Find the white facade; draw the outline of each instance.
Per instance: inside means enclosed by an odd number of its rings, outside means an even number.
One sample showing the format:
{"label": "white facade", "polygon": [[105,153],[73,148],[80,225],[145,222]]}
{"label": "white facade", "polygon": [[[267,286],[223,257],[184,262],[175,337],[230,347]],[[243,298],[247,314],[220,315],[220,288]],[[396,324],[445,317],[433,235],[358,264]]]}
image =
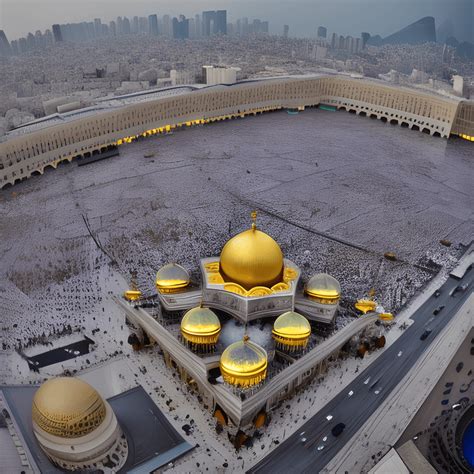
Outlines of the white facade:
{"label": "white facade", "polygon": [[232,67],[216,66],[204,65],[203,68],[203,78],[207,85],[226,84],[233,84],[237,82],[237,72],[240,71],[240,68]]}

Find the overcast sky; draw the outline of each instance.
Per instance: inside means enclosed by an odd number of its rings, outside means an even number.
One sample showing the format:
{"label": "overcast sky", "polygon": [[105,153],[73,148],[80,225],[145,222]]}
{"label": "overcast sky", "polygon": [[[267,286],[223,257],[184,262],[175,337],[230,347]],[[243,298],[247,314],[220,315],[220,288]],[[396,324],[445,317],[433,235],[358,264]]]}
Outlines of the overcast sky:
{"label": "overcast sky", "polygon": [[106,23],[118,16],[146,16],[151,13],[176,15],[180,13],[190,16],[208,9],[227,9],[229,22],[243,16],[269,20],[271,33],[281,33],[283,24],[290,24],[290,36],[313,36],[318,25],[327,26],[330,32],[336,31],[341,34],[359,35],[361,31],[367,31],[373,34],[387,35],[424,16],[434,16],[438,25],[446,19],[451,19],[455,28],[455,35],[460,39],[472,41],[474,25],[474,0],[265,0],[174,0],[170,1],[156,0],[95,0],[0,0],[0,26],[11,40],[35,31],[51,28],[51,24],[84,21],[90,21],[97,17]]}

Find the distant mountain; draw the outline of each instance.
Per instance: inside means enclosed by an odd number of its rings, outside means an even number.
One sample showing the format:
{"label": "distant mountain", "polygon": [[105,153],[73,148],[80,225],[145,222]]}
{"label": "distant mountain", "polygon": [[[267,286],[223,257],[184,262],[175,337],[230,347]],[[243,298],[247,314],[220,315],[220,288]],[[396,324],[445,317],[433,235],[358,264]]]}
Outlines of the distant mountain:
{"label": "distant mountain", "polygon": [[417,44],[429,42],[436,42],[435,18],[427,16],[411,24],[399,31],[383,39],[383,44]]}
{"label": "distant mountain", "polygon": [[432,17],[425,17],[409,25],[397,32],[382,39],[379,37],[371,37],[368,43],[374,45],[393,44],[419,44],[429,42],[436,42],[436,38],[435,19]]}

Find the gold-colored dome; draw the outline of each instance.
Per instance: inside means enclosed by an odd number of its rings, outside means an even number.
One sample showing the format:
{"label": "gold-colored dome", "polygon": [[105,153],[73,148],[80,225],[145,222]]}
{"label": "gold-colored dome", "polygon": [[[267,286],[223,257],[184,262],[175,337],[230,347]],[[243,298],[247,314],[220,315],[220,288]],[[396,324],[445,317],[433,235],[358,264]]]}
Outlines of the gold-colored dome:
{"label": "gold-colored dome", "polygon": [[233,343],[227,347],[221,355],[220,364],[220,370],[225,381],[230,384],[245,387],[254,385],[259,383],[266,378],[268,361],[266,352],[263,348],[249,340],[245,335],[244,339]]}
{"label": "gold-colored dome", "polygon": [[277,343],[285,348],[306,347],[311,331],[311,327],[309,322],[305,317],[298,313],[293,311],[288,311],[279,316],[274,323],[272,333],[274,338]]}
{"label": "gold-colored dome", "polygon": [[40,428],[49,434],[63,438],[75,438],[83,436],[93,431],[104,421],[106,414],[106,407],[101,397],[93,387],[80,379],[71,377],[59,377],[45,381],[34,395],[32,407],[32,421]]}
{"label": "gold-colored dome", "polygon": [[267,234],[253,227],[253,228],[238,234],[229,240],[223,247],[220,258],[220,269],[226,281],[237,283],[248,290],[254,287],[260,286],[265,287],[271,287],[278,282],[281,281],[283,269],[283,255],[279,246],[275,240]]}
{"label": "gold-colored dome", "polygon": [[371,299],[360,299],[354,304],[355,308],[362,312],[364,314],[375,311],[377,305],[375,301]]}
{"label": "gold-colored dome", "polygon": [[312,298],[324,304],[335,304],[339,301],[341,290],[339,282],[333,277],[325,273],[321,273],[316,275],[315,275],[309,280],[305,286],[305,292]]}
{"label": "gold-colored dome", "polygon": [[194,344],[216,344],[218,339],[221,328],[221,325],[218,317],[211,309],[204,307],[196,307],[186,312],[181,321],[181,332],[185,340]]}
{"label": "gold-colored dome", "polygon": [[189,285],[190,281],[189,272],[181,266],[175,263],[172,263],[165,265],[157,272],[155,282],[158,291],[163,292],[171,292],[178,289],[183,288]]}

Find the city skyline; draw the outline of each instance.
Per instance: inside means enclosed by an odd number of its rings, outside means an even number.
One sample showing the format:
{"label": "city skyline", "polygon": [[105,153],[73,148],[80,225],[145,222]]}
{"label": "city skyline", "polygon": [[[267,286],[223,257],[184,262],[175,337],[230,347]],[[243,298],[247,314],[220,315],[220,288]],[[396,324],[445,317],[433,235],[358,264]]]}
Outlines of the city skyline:
{"label": "city skyline", "polygon": [[[291,10],[286,8],[287,2],[271,2],[272,6],[279,4],[281,8],[268,8],[269,2],[265,0],[256,5],[247,1],[237,3],[227,0],[203,2],[197,9],[195,3],[184,1],[175,2],[172,6],[163,2],[153,2],[144,1],[131,5],[127,3],[113,3],[113,11],[109,2],[84,4],[66,0],[58,6],[58,0],[48,0],[42,3],[42,9],[31,15],[31,1],[19,1],[3,0],[0,4],[0,29],[4,30],[10,40],[27,35],[28,32],[50,29],[54,23],[93,21],[96,17],[108,22],[119,16],[147,16],[152,14],[191,17],[206,10],[216,10],[227,9],[229,22],[241,17],[264,17],[270,22],[270,34],[282,34],[284,24],[289,24],[289,36],[316,37],[318,25],[324,24],[330,32],[337,30],[351,35],[358,34],[362,31],[369,31],[373,34],[387,35],[424,16],[435,16],[437,26],[446,21],[450,21],[456,37],[461,40],[472,41],[472,6],[468,0],[457,0],[450,2],[443,0],[425,0],[414,5],[404,0],[409,8],[401,8],[400,1],[390,0],[379,2],[368,0],[349,2],[345,0],[337,0],[329,4],[326,0],[311,2],[304,0],[293,2]],[[392,14],[396,3],[398,14]]]}

